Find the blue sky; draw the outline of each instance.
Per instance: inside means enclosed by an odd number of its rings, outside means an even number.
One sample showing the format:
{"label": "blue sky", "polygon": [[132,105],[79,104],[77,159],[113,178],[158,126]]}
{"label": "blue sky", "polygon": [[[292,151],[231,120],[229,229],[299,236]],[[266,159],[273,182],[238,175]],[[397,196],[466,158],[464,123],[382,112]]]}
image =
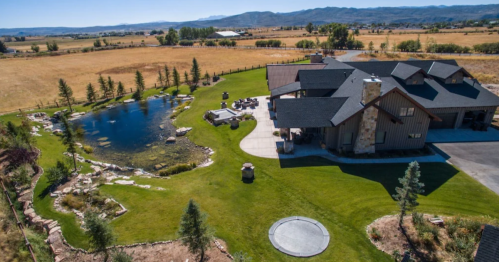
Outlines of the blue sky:
{"label": "blue sky", "polygon": [[463,0],[441,0],[437,2],[433,0],[406,1],[402,0],[380,0],[376,1],[368,0],[334,1],[274,0],[253,0],[249,1],[239,0],[217,0],[213,1],[203,0],[165,0],[159,1],[143,0],[18,0],[2,0],[0,12],[0,28],[33,27],[52,27],[56,26],[77,27],[100,25],[114,25],[126,23],[130,24],[137,23],[159,21],[186,21],[195,20],[213,15],[234,15],[250,11],[288,12],[327,6],[342,7],[354,7],[359,8],[383,6],[414,6],[439,5],[496,4],[498,0],[479,0],[471,2]]}

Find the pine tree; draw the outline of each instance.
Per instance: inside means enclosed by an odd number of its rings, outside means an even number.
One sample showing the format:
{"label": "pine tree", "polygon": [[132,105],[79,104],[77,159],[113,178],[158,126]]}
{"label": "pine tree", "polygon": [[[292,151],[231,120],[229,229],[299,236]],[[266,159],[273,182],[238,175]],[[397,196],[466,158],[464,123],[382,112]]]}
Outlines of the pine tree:
{"label": "pine tree", "polygon": [[71,102],[74,98],[73,97],[73,92],[70,86],[69,87],[63,79],[60,79],[59,82],[59,96],[66,100],[68,104],[71,113],[72,111]]}
{"label": "pine tree", "polygon": [[207,70],[204,76],[205,79],[208,83],[210,79],[210,76]]}
{"label": "pine tree", "polygon": [[70,124],[67,119],[63,114],[61,118],[61,119],[64,129],[62,133],[62,137],[61,137],[63,144],[67,146],[67,151],[72,154],[73,158],[74,168],[76,172],[77,169],[76,161],[76,157],[75,155],[77,152],[76,139],[74,131],[71,124]]}
{"label": "pine tree", "polygon": [[166,64],[164,68],[165,74],[165,84],[167,88],[170,87],[170,81],[171,75],[168,67],[167,66]]}
{"label": "pine tree", "polygon": [[161,87],[164,87],[164,78],[162,73],[161,70],[158,70],[158,79],[157,79],[160,84]]}
{"label": "pine tree", "polygon": [[174,66],[173,71],[173,83],[177,88],[177,92],[178,94],[178,89],[181,83],[180,82],[180,76],[178,72]]}
{"label": "pine tree", "polygon": [[96,102],[97,98],[97,94],[95,89],[91,83],[90,82],[87,86],[87,98],[88,102],[93,103],[91,102]]}
{"label": "pine tree", "polygon": [[108,90],[108,86],[105,79],[101,76],[103,75],[99,75],[99,79],[98,80],[100,87],[101,90],[103,94],[104,98],[108,98],[109,91]]}
{"label": "pine tree", "polygon": [[137,70],[136,72],[135,81],[137,89],[141,91],[142,93],[145,90],[145,86],[144,79],[141,73]]}
{"label": "pine tree", "polygon": [[185,72],[184,70],[184,81],[186,85],[190,85],[189,80],[189,75],[186,70]]}
{"label": "pine tree", "polygon": [[7,52],[7,48],[3,42],[1,40],[0,43],[0,53],[4,53]]}
{"label": "pine tree", "polygon": [[105,256],[104,261],[107,261],[108,257],[108,250],[105,248],[110,245],[114,242],[116,238],[113,233],[111,228],[107,222],[92,212],[86,212],[84,216],[85,218],[85,225],[88,230],[84,233],[89,237],[89,241],[91,245],[96,251],[101,252],[105,252]]}
{"label": "pine tree", "polygon": [[425,192],[423,191],[424,184],[419,182],[420,174],[418,161],[414,161],[409,164],[408,168],[405,172],[405,176],[403,178],[399,178],[399,182],[402,184],[402,188],[396,187],[397,194],[393,195],[393,198],[398,201],[398,204],[400,208],[400,214],[399,223],[402,227],[404,217],[407,212],[413,210],[420,204],[417,202],[418,194]]}
{"label": "pine tree", "polygon": [[206,214],[201,213],[198,205],[191,198],[182,216],[178,233],[183,245],[186,245],[191,253],[200,255],[200,261],[203,261],[205,252],[210,246],[210,241],[212,237],[212,233],[209,227],[206,222]]}
{"label": "pine tree", "polygon": [[108,91],[111,97],[112,96],[114,99],[115,95],[115,84],[113,80],[112,80],[110,76],[108,76],[108,80],[107,83],[108,87]]}
{"label": "pine tree", "polygon": [[124,96],[125,93],[125,89],[123,84],[120,80],[118,83],[117,92],[117,96],[119,97]]}
{"label": "pine tree", "polygon": [[201,70],[196,59],[197,58],[193,58],[192,66],[191,70],[192,82],[195,87],[197,86],[199,81],[201,77]]}

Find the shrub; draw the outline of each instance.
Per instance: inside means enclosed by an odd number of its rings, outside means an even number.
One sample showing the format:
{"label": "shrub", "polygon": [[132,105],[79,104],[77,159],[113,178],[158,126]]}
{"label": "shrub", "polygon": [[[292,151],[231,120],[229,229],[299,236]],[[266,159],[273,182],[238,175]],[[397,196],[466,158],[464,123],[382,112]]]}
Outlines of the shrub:
{"label": "shrub", "polygon": [[244,114],[243,117],[244,120],[252,120],[253,119],[253,115],[251,114]]}
{"label": "shrub", "polygon": [[315,46],[315,42],[311,40],[303,39],[305,40],[301,40],[294,45],[298,48],[314,48]]}
{"label": "shrub", "polygon": [[275,136],[279,136],[280,135],[279,131],[274,131],[273,134]]}
{"label": "shrub", "polygon": [[160,171],[159,174],[161,176],[167,176],[182,173],[180,172],[184,172],[189,171],[193,169],[193,164],[177,164],[165,170]]}
{"label": "shrub", "polygon": [[216,42],[212,40],[209,40],[205,42],[205,45],[208,46],[216,46]]}
{"label": "shrub", "polygon": [[67,207],[70,209],[82,210],[80,209],[85,205],[84,201],[82,199],[71,194],[67,194],[62,201],[62,205]]}
{"label": "shrub", "polygon": [[93,153],[94,150],[91,146],[85,145],[84,144],[83,149],[87,154],[89,154]]}
{"label": "shrub", "polygon": [[194,44],[194,42],[190,40],[181,40],[179,43],[179,45],[184,46],[193,46]]}
{"label": "shrub", "polygon": [[204,81],[202,82],[203,86],[207,86],[210,85],[210,82],[206,81]]}
{"label": "shrub", "polygon": [[382,237],[378,230],[374,227],[371,229],[370,236],[374,241],[378,241],[382,239]]}
{"label": "shrub", "polygon": [[412,217],[413,224],[416,226],[424,224],[425,221],[424,220],[423,214],[417,213],[418,212],[413,212]]}

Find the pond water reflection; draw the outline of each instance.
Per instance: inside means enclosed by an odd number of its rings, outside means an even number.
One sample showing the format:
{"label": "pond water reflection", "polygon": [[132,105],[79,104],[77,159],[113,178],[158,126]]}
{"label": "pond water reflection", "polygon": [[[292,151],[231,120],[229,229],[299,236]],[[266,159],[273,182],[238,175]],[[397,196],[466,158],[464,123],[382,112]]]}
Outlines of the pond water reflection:
{"label": "pond water reflection", "polygon": [[175,136],[175,128],[172,124],[169,116],[178,104],[177,100],[161,97],[144,101],[126,104],[121,104],[113,108],[88,114],[74,122],[75,126],[80,126],[85,130],[84,143],[93,147],[95,156],[103,161],[123,166],[142,168],[149,171],[157,170],[159,165],[167,167],[179,163],[201,162],[206,158],[202,149],[184,137],[178,137],[175,143],[167,144],[166,139],[170,136]]}

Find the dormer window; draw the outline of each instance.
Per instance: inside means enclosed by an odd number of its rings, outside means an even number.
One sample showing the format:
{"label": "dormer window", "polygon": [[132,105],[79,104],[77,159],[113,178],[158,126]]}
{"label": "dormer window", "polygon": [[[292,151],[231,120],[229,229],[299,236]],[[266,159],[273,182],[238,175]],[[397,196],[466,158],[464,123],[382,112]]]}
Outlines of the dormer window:
{"label": "dormer window", "polygon": [[417,85],[418,84],[418,80],[413,80],[412,83],[412,85]]}
{"label": "dormer window", "polygon": [[457,83],[457,79],[453,78],[451,82],[454,84]]}

